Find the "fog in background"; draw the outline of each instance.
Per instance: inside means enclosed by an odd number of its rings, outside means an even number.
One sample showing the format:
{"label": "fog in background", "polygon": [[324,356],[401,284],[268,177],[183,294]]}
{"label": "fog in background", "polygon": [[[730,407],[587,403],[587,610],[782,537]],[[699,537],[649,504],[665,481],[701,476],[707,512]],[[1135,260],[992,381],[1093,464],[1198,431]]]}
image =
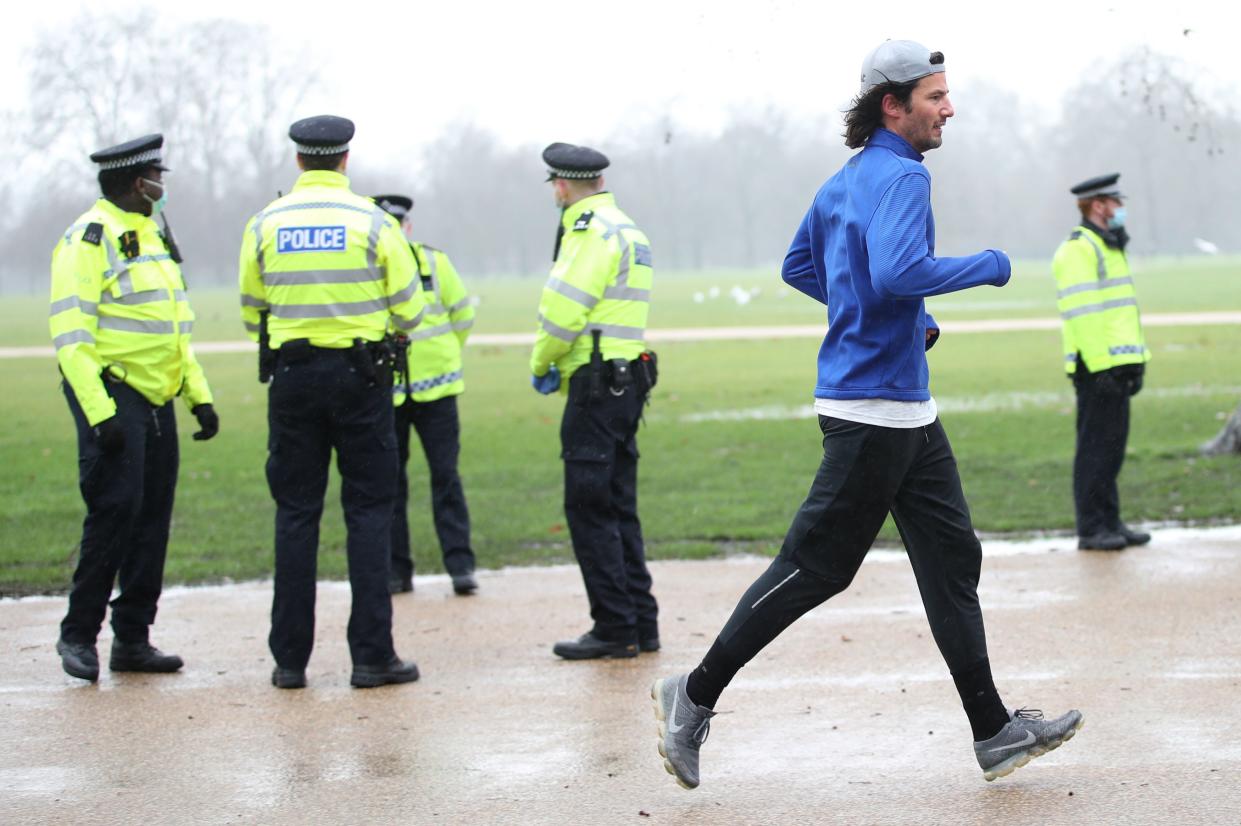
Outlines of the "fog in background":
{"label": "fog in background", "polygon": [[[50,253],[59,236],[99,194],[88,152],[155,130],[164,132],[170,219],[186,258],[185,271],[192,286],[234,285],[242,230],[251,215],[293,184],[297,174],[287,124],[306,113],[307,96],[320,78],[303,52],[270,48],[274,34],[264,23],[177,21],[145,11],[82,15],[38,35],[23,64],[28,93],[0,122],[0,139],[20,149],[18,161],[0,170],[0,290],[10,293],[45,293]],[[1122,171],[1134,254],[1198,254],[1213,245],[1223,252],[1241,251],[1241,121],[1232,92],[1207,91],[1203,68],[1191,60],[1139,45],[1102,61],[1050,108],[1021,89],[1005,89],[973,76],[965,83],[949,77],[957,113],[945,130],[943,147],[929,154],[939,255],[967,254],[985,247],[1001,247],[1016,257],[1047,258],[1077,220],[1069,185],[1099,173]],[[749,101],[708,129],[672,103],[643,112],[604,133],[548,137],[589,142],[611,156],[607,187],[652,240],[659,269],[777,267],[798,222],[819,185],[851,154],[841,141],[843,100],[822,100],[817,115]],[[512,142],[499,124],[456,119],[409,155],[368,155],[356,140],[348,169],[355,191],[366,194],[395,191],[413,195],[416,237],[448,252],[466,277],[489,274],[543,275],[550,263],[557,219],[539,155],[543,144]],[[561,79],[538,94],[604,95],[610,82],[594,68],[583,71],[580,84]],[[392,130],[418,128],[419,104],[393,81]],[[374,84],[390,82],[388,66],[375,65]]]}

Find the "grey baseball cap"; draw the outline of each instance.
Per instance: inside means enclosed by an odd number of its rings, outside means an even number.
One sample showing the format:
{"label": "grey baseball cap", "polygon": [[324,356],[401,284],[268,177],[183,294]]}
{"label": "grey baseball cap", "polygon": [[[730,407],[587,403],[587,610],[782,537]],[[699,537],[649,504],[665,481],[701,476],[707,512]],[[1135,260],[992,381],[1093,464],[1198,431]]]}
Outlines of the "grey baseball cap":
{"label": "grey baseball cap", "polygon": [[932,52],[918,42],[907,40],[887,40],[868,54],[862,63],[861,80],[861,92],[865,93],[873,87],[886,83],[903,83],[919,79],[928,75],[945,72],[944,57],[941,52]]}

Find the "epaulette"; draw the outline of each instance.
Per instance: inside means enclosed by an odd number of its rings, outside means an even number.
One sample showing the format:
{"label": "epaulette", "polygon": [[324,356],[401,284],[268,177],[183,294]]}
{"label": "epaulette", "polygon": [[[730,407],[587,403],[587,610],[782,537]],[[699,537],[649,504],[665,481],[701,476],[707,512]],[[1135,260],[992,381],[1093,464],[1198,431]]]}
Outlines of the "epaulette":
{"label": "epaulette", "polygon": [[572,228],[573,231],[583,231],[587,229],[593,217],[593,211],[588,210],[582,213],[576,220]]}
{"label": "epaulette", "polygon": [[1067,240],[1076,240],[1080,239],[1083,235],[1082,230],[1078,229],[1072,232]]}
{"label": "epaulette", "polygon": [[98,246],[102,243],[103,224],[98,222],[92,222],[87,225],[82,237],[82,241]]}

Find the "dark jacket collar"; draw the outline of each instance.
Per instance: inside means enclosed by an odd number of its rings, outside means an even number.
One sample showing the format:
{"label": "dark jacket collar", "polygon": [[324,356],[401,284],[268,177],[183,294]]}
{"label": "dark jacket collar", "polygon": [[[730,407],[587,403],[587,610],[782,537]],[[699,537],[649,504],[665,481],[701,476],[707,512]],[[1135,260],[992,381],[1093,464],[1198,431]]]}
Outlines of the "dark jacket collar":
{"label": "dark jacket collar", "polygon": [[1101,238],[1105,243],[1109,247],[1123,251],[1129,240],[1129,237],[1125,228],[1121,227],[1115,230],[1100,227],[1088,220],[1084,219],[1081,223],[1083,227],[1089,229]]}

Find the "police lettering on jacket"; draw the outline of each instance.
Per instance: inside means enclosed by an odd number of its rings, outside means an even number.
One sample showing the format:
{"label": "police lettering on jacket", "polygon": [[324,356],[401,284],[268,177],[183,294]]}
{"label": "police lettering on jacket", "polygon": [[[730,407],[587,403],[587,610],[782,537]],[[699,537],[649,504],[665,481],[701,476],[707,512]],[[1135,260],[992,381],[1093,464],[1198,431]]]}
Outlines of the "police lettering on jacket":
{"label": "police lettering on jacket", "polygon": [[277,253],[287,253],[346,251],[346,227],[339,226],[287,227],[279,228],[277,234]]}

